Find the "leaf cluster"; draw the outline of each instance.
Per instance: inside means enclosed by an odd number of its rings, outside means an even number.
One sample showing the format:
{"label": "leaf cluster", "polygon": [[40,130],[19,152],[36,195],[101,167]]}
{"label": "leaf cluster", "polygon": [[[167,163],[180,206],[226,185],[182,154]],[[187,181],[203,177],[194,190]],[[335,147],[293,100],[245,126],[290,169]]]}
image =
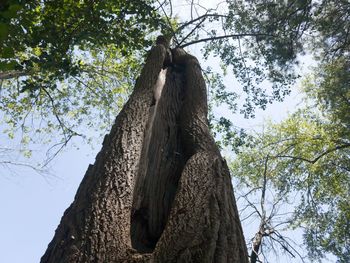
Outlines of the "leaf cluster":
{"label": "leaf cluster", "polygon": [[48,159],[53,156],[75,136],[92,139],[88,131],[91,128],[102,133],[110,126],[112,120],[124,103],[128,95],[138,73],[143,55],[151,44],[149,34],[163,25],[163,20],[152,5],[152,1],[69,1],[33,1],[7,0],[0,3],[0,109],[4,117],[1,123],[5,133],[13,140],[23,134],[30,139],[18,142],[25,148],[36,142],[46,143],[51,142],[54,149],[49,149]]}

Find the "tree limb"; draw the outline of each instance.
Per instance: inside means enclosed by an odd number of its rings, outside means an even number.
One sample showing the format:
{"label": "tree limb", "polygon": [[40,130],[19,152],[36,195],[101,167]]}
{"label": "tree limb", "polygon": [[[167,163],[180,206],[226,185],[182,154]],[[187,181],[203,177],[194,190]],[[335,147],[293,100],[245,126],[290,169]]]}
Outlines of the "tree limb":
{"label": "tree limb", "polygon": [[179,48],[183,48],[191,45],[203,42],[216,40],[228,38],[232,38],[249,37],[247,36],[255,37],[259,36],[274,37],[274,35],[267,34],[263,33],[243,33],[241,34],[233,34],[221,36],[217,36],[206,38],[201,39],[192,41],[179,46]]}
{"label": "tree limb", "polygon": [[203,15],[198,17],[194,19],[187,22],[186,22],[179,27],[178,27],[176,31],[175,31],[176,33],[182,30],[186,27],[198,21],[199,20],[204,19],[204,20],[209,17],[222,17],[227,18],[229,17],[225,15],[215,14],[205,14]]}
{"label": "tree limb", "polygon": [[312,160],[305,158],[296,156],[286,155],[277,155],[273,157],[277,158],[287,158],[304,161],[313,164],[315,163],[324,156],[328,154],[337,150],[338,150],[350,147],[350,143],[347,144],[339,145],[333,148],[327,150],[322,153],[313,159]]}
{"label": "tree limb", "polygon": [[18,77],[29,75],[30,73],[28,72],[16,70],[10,70],[12,71],[8,71],[0,72],[0,80],[4,80]]}

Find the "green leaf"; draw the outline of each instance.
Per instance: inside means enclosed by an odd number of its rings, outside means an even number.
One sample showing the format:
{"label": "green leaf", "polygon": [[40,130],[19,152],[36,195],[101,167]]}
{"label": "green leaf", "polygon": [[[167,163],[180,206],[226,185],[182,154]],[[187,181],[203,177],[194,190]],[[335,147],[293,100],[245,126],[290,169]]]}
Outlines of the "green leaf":
{"label": "green leaf", "polygon": [[14,56],[14,52],[13,48],[9,47],[6,47],[2,49],[1,52],[1,57],[4,58],[12,58]]}
{"label": "green leaf", "polygon": [[15,68],[17,64],[15,61],[6,62],[0,61],[0,70],[2,71],[11,70],[15,69]]}
{"label": "green leaf", "polygon": [[17,13],[22,7],[22,6],[17,4],[13,4],[11,5],[10,5],[6,11],[1,12],[1,16],[5,18],[10,19],[14,17],[16,17]]}
{"label": "green leaf", "polygon": [[0,40],[3,40],[7,38],[8,32],[8,25],[4,23],[1,23],[0,21]]}

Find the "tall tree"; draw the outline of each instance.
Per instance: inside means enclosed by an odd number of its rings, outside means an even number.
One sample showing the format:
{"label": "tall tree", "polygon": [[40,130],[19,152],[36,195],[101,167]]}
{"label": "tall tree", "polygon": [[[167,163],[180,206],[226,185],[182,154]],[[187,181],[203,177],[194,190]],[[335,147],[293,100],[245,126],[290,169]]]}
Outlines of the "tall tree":
{"label": "tall tree", "polygon": [[66,211],[56,232],[41,262],[147,262],[151,260],[155,262],[248,262],[248,258],[243,235],[234,198],[229,170],[216,145],[209,131],[207,116],[207,100],[205,83],[197,59],[181,49],[174,49],[170,52],[163,37],[158,37],[158,43],[151,51],[130,98],[117,118],[109,135],[105,137],[102,149],[98,155],[95,164],[90,166],[79,188],[73,203]]}
{"label": "tall tree", "polygon": [[[350,111],[349,76],[349,66],[348,61],[337,59],[331,63],[319,68],[308,77],[304,83],[307,99],[303,107],[279,124],[268,124],[266,130],[261,134],[253,136],[250,147],[243,148],[234,163],[232,170],[235,176],[240,178],[243,185],[248,186],[246,198],[254,213],[258,213],[266,229],[257,233],[261,234],[260,246],[264,237],[272,236],[275,240],[281,237],[280,231],[283,227],[289,229],[302,228],[304,240],[310,258],[314,261],[324,259],[329,254],[333,254],[339,262],[348,262],[350,251],[349,243],[350,239],[349,231],[350,191],[350,140],[348,111]],[[269,197],[271,215],[265,220],[253,205],[253,196],[261,187],[266,185],[267,180],[270,191],[274,191],[274,196]],[[277,203],[290,207],[290,214],[279,214]],[[288,249],[293,252],[292,246],[282,242],[283,249]]]}
{"label": "tall tree", "polygon": [[[70,106],[81,106],[79,98],[85,98],[84,102],[89,103],[89,94],[94,93],[100,94],[79,77],[88,75],[88,80],[96,80],[90,73],[96,70],[105,73],[104,63],[100,63],[97,68],[85,64],[74,55],[85,56],[85,61],[98,61],[105,53],[106,48],[116,54],[111,60],[120,62],[130,46],[132,50],[146,48],[149,42],[144,40],[146,34],[153,32],[164,25],[164,20],[160,20],[152,1],[138,1],[131,3],[108,1],[99,2],[93,1],[65,1],[64,4],[53,1],[35,1],[28,3],[23,1],[9,0],[0,6],[0,40],[3,45],[0,62],[2,83],[8,95],[2,108],[8,113],[15,112],[12,116],[26,119],[26,105],[39,105],[40,109],[47,109],[55,114],[58,126],[64,135],[63,146],[73,136],[78,134],[59,117],[73,115],[74,121],[76,116],[89,114],[89,105],[85,105],[77,111]],[[348,56],[349,50],[347,29],[349,4],[345,1],[340,1],[338,6],[328,1],[264,1],[256,0],[248,2],[238,1],[226,1],[228,7],[223,14],[213,9],[194,17],[195,6],[191,4],[191,20],[174,26],[172,16],[166,18],[168,32],[173,36],[177,47],[183,47],[202,42],[210,43],[205,48],[205,56],[211,54],[218,55],[225,66],[232,66],[235,77],[243,83],[243,91],[247,94],[245,106],[241,110],[248,116],[253,116],[255,105],[264,107],[275,99],[280,100],[289,92],[290,85],[296,77],[292,68],[297,64],[298,55],[309,49],[303,44],[308,42],[312,52],[328,63],[344,55]],[[132,75],[136,70],[130,69],[127,61],[119,68],[118,73],[126,71]],[[106,92],[109,99],[124,89],[118,89],[126,85],[117,84],[119,88],[110,94],[108,89],[100,89]],[[266,79],[273,81],[272,89],[267,90],[260,85]],[[208,21],[220,25],[209,32],[204,25]],[[227,128],[231,123],[221,118],[218,124]],[[148,201],[140,201],[142,206],[153,207]],[[234,98],[235,94],[220,91],[216,95],[229,94]],[[10,127],[19,124],[9,118]],[[17,77],[18,81],[9,83],[7,79]],[[335,27],[333,21],[345,26]],[[159,3],[158,10],[164,7],[164,3]],[[83,87],[83,97],[79,89],[74,87]],[[61,85],[69,83],[73,77],[72,85]],[[93,105],[102,105],[96,100]],[[106,78],[101,80],[104,87]],[[178,68],[178,63],[174,63],[174,68]],[[147,243],[155,243],[147,238]],[[71,102],[71,95],[76,99]],[[135,232],[139,231],[136,223]],[[62,41],[56,41],[58,36]],[[148,251],[148,244],[144,250]],[[238,138],[237,143],[242,143]],[[159,229],[154,230],[159,233]]]}

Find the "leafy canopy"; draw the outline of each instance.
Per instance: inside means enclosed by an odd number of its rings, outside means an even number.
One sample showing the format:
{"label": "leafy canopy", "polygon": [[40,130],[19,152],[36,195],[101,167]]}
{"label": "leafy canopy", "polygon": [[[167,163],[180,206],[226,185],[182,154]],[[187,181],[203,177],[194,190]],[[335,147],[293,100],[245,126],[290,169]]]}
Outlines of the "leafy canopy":
{"label": "leafy canopy", "polygon": [[[101,132],[110,125],[111,120],[122,106],[133,85],[140,66],[139,60],[142,59],[144,49],[151,44],[150,34],[164,25],[163,20],[152,5],[152,1],[49,1],[33,1],[7,0],[0,3],[0,80],[1,90],[0,111],[3,116],[1,124],[9,138],[24,137],[20,140],[22,144],[21,149],[29,157],[31,144],[37,142],[48,143],[50,140],[53,146],[48,153],[48,162],[72,137],[80,135],[92,139],[85,130],[93,128]],[[60,135],[56,138],[51,136],[58,131]]]}
{"label": "leafy canopy", "polygon": [[[283,223],[292,229],[302,227],[304,231],[304,242],[308,249],[309,255],[313,260],[321,260],[328,253],[335,255],[339,262],[348,262],[350,253],[350,213],[350,121],[349,116],[350,109],[349,74],[345,73],[349,71],[348,61],[338,59],[317,69],[304,82],[304,89],[308,100],[305,107],[293,114],[287,119],[278,124],[269,124],[264,132],[254,136],[251,145],[243,148],[232,165],[233,175],[239,177],[242,184],[254,190],[262,185],[264,179],[263,173],[266,169],[270,190],[274,190],[277,197],[283,197],[284,204],[288,205],[289,200],[293,200],[294,212],[290,217],[284,216]],[[271,218],[271,228],[274,229],[281,222]]]}
{"label": "leafy canopy", "polygon": [[[173,37],[175,46],[184,47],[204,42],[203,55],[208,58],[214,55],[220,58],[224,75],[231,70],[234,78],[234,83],[239,82],[244,92],[238,90],[238,83],[226,90],[221,84],[210,91],[217,103],[226,102],[233,111],[239,110],[248,117],[253,117],[255,106],[264,107],[275,100],[281,100],[290,92],[291,86],[299,75],[294,71],[302,53],[310,52],[317,56],[322,64],[349,53],[349,40],[346,31],[349,22],[347,18],[349,7],[348,1],[337,1],[337,5],[328,1],[267,1],[263,0],[241,1],[227,1],[220,3],[214,8],[205,9],[202,5],[191,3],[188,7],[190,17],[186,22],[173,15],[172,2],[133,1],[32,1],[6,0],[0,7],[0,40],[1,44],[0,77],[7,103],[2,104],[2,109],[13,122],[8,124],[12,134],[14,129],[28,114],[28,109],[36,108],[49,124],[47,132],[58,130],[67,135],[62,138],[62,143],[67,142],[67,138],[83,133],[78,129],[83,121],[95,127],[100,126],[90,120],[100,120],[107,124],[118,109],[112,102],[118,100],[118,107],[126,97],[124,93],[131,85],[140,65],[140,59],[151,43],[150,38],[160,31]],[[225,133],[225,145],[232,138],[236,141],[236,145],[242,145],[241,135],[246,137],[245,132],[234,128],[230,119],[218,117],[213,125],[219,133]],[[218,83],[222,83],[221,77],[213,73],[209,79],[213,81],[212,87]],[[242,105],[237,104],[238,98],[246,100]],[[92,117],[97,112],[101,113],[99,118]],[[345,26],[336,27],[333,21]],[[10,116],[8,108],[16,112]],[[273,84],[267,88],[267,80]],[[88,98],[93,95],[92,103]]]}
{"label": "leafy canopy", "polygon": [[[9,139],[19,135],[22,144],[30,146],[37,141],[46,142],[54,139],[47,162],[74,136],[88,134],[87,129],[100,130],[110,126],[110,122],[123,104],[134,82],[144,54],[152,42],[152,37],[161,31],[174,39],[174,46],[184,47],[204,42],[203,53],[205,58],[219,57],[224,75],[232,72],[235,88],[225,87],[222,76],[207,69],[212,107],[225,103],[231,111],[239,110],[248,117],[254,117],[256,106],[264,108],[275,100],[282,100],[289,92],[298,75],[296,68],[305,53],[312,54],[318,63],[318,67],[305,83],[305,92],[314,104],[299,111],[280,124],[270,126],[265,133],[254,138],[242,130],[235,128],[231,120],[211,113],[213,131],[221,138],[223,147],[232,144],[236,150],[249,140],[233,165],[235,174],[251,186],[262,185],[262,171],[268,171],[267,178],[282,199],[297,193],[300,198],[293,216],[294,224],[289,227],[305,226],[305,241],[312,257],[319,258],[326,252],[334,253],[341,262],[347,262],[349,253],[349,160],[349,51],[350,5],[348,0],[328,1],[295,1],[255,0],[245,1],[227,0],[214,8],[206,9],[192,1],[188,8],[190,14],[187,22],[172,16],[172,2],[142,1],[45,0],[41,1],[5,0],[0,3],[0,100],[1,124]],[[239,97],[238,82],[242,86],[243,96]],[[239,98],[245,98],[243,107],[237,103]],[[56,138],[50,137],[55,131],[61,134]],[[25,155],[30,156],[31,152],[24,147]]]}

